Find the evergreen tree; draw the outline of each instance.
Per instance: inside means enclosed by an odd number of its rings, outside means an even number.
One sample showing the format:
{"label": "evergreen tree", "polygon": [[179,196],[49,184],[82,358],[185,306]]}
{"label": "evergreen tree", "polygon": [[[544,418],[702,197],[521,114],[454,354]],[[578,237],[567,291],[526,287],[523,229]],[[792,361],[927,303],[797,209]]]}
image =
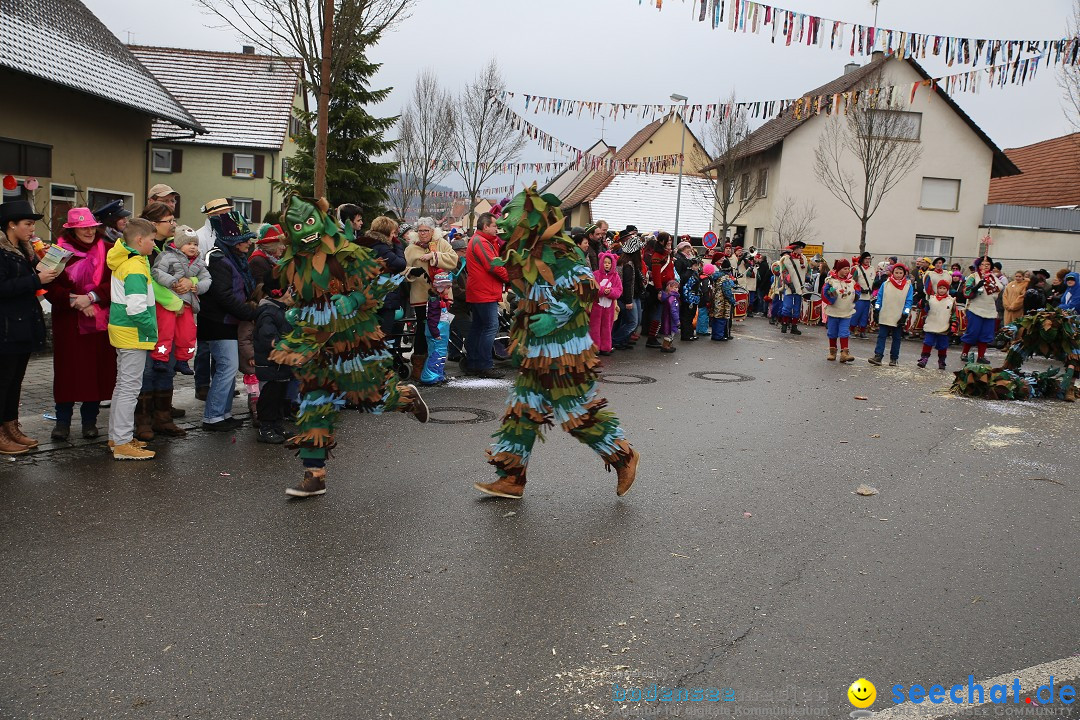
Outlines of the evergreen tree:
{"label": "evergreen tree", "polygon": [[[384,139],[384,133],[397,124],[398,117],[375,118],[365,108],[383,101],[393,88],[371,90],[370,81],[382,64],[369,62],[365,54],[360,54],[346,69],[333,87],[329,107],[329,131],[327,155],[327,200],[334,206],[344,203],[356,203],[369,215],[383,211],[387,204],[389,186],[393,183],[397,166],[395,162],[378,162],[375,158],[391,154],[397,141]],[[313,157],[316,139],[312,129],[315,124],[316,112],[298,112],[303,128],[296,139],[299,149],[289,164],[289,177],[285,187],[306,197],[311,197],[314,181],[314,164]]]}

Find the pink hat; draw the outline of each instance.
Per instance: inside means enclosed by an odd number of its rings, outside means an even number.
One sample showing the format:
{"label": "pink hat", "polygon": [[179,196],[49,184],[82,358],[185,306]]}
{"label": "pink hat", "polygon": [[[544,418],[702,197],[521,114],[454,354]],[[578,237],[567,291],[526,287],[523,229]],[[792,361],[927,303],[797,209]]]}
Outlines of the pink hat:
{"label": "pink hat", "polygon": [[85,207],[77,207],[69,210],[67,216],[67,222],[62,226],[66,229],[84,228],[101,226],[101,223],[97,221],[90,209]]}

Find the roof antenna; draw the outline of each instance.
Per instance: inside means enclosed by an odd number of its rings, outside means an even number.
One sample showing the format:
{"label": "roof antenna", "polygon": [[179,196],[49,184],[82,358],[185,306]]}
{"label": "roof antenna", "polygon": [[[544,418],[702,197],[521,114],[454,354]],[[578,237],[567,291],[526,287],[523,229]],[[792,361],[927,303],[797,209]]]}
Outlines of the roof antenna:
{"label": "roof antenna", "polygon": [[606,123],[606,117],[602,115],[601,118],[602,123],[601,132],[601,136],[600,140],[603,142],[606,140],[604,136]]}
{"label": "roof antenna", "polygon": [[125,30],[125,31],[127,35],[127,40],[126,44],[130,45],[132,44],[133,32],[130,30]]}
{"label": "roof antenna", "polygon": [[877,32],[878,22],[878,13],[880,0],[870,0],[870,1],[874,8],[874,12],[875,44],[874,46],[876,50],[877,45],[878,31]]}

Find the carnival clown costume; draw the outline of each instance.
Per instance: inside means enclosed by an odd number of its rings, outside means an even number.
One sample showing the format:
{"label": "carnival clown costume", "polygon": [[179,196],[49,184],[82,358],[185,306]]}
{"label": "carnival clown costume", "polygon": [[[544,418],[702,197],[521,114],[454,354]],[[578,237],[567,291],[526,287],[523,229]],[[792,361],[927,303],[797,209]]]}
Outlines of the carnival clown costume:
{"label": "carnival clown costume", "polygon": [[511,286],[520,299],[511,330],[511,349],[520,370],[509,396],[507,409],[488,454],[490,463],[497,468],[498,480],[473,484],[476,489],[494,496],[519,499],[523,494],[531,451],[544,426],[551,426],[555,420],[566,431],[600,455],[609,471],[614,466],[618,477],[616,493],[622,497],[634,482],[639,456],[626,439],[616,416],[605,408],[608,402],[597,394],[597,349],[589,334],[590,310],[597,296],[597,286],[585,255],[563,231],[564,218],[555,195],[538,195],[535,184],[517,195],[506,208],[498,226],[508,240],[502,256],[492,263],[506,267]]}
{"label": "carnival clown costume", "polygon": [[383,275],[382,264],[368,249],[348,241],[330,214],[325,198],[314,201],[293,196],[285,207],[281,224],[289,239],[279,266],[280,280],[292,287],[296,305],[286,313],[293,330],[279,341],[269,360],[294,367],[301,384],[301,402],[297,418],[298,434],[289,440],[291,447],[297,448],[305,469],[303,481],[285,491],[293,497],[308,497],[325,493],[325,461],[336,443],[335,424],[338,413],[347,403],[365,412],[380,413],[387,409],[413,413],[420,422],[428,421],[428,408],[413,385],[398,385],[391,357],[384,345],[377,312],[384,298],[404,277]]}

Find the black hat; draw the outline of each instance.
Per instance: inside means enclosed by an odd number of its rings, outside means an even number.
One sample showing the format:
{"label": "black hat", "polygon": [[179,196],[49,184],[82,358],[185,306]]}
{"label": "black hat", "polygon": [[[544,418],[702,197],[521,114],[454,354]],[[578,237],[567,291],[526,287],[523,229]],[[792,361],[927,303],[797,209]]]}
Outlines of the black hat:
{"label": "black hat", "polygon": [[132,212],[125,208],[122,200],[115,200],[102,206],[93,212],[94,218],[103,224],[111,220],[132,216]]}
{"label": "black hat", "polygon": [[16,200],[14,201],[8,201],[0,204],[0,229],[4,229],[8,221],[18,221],[26,219],[31,219],[36,221],[42,219],[43,215],[35,212],[31,202],[23,200]]}
{"label": "black hat", "polygon": [[575,226],[571,228],[570,233],[571,238],[575,240],[575,241],[579,241],[586,236],[586,230],[579,226]]}
{"label": "black hat", "polygon": [[806,248],[806,243],[800,240],[796,240],[790,243],[790,247],[795,248]]}
{"label": "black hat", "polygon": [[859,255],[858,260],[861,265],[862,260],[869,257],[872,257],[872,254],[868,252],[864,252]]}
{"label": "black hat", "polygon": [[639,229],[635,226],[631,225],[627,225],[625,229],[619,235],[627,235],[633,233],[637,233]]}
{"label": "black hat", "polygon": [[1045,269],[1041,269],[1034,271],[1038,274],[1042,275],[1044,279],[1048,279],[1052,276],[1051,275],[1049,271]]}
{"label": "black hat", "polygon": [[943,263],[947,262],[946,258],[940,256],[935,258],[932,264],[936,264],[939,260]]}

